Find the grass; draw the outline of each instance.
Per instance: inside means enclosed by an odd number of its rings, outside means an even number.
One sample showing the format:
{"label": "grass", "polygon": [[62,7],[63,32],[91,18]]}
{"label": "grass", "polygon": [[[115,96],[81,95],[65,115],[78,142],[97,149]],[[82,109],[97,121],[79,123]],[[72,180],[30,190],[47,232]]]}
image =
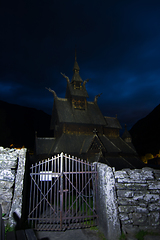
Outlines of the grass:
{"label": "grass", "polygon": [[139,240],[143,240],[145,235],[149,234],[148,233],[147,231],[142,230],[140,231],[136,234],[136,238]]}
{"label": "grass", "polygon": [[15,229],[13,226],[12,228],[8,222],[7,225],[5,227],[5,234],[8,232],[14,231]]}
{"label": "grass", "polygon": [[90,230],[98,231],[99,230],[97,226],[93,226],[89,228],[91,229]]}
{"label": "grass", "polygon": [[[12,228],[8,222],[7,222],[5,226],[5,234],[8,232],[14,231],[15,229],[13,226]],[[2,215],[2,218],[6,216],[6,214],[4,212]]]}

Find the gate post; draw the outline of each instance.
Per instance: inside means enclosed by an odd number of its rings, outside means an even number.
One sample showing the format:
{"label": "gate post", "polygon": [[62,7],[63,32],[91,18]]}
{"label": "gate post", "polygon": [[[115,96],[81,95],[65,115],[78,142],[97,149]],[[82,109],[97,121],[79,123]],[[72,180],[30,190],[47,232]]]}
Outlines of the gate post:
{"label": "gate post", "polygon": [[62,219],[63,205],[63,151],[60,156],[60,175],[61,173],[60,178],[60,230],[62,230]]}
{"label": "gate post", "polygon": [[98,206],[99,224],[100,228],[105,235],[108,240],[118,240],[121,234],[120,223],[118,213],[118,207],[115,188],[115,181],[113,169],[105,164],[99,163],[97,164],[98,180]]}

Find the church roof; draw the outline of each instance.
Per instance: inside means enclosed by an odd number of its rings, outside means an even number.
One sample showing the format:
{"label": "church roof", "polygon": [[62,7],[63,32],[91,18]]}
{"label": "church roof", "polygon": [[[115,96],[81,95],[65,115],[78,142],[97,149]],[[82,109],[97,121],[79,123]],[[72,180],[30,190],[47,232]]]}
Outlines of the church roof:
{"label": "church roof", "polygon": [[79,72],[74,72],[71,82],[72,83],[77,81],[78,82],[83,82],[79,74]]}
{"label": "church roof", "polygon": [[77,62],[76,50],[75,52],[75,60],[73,70],[74,73],[72,78],[71,83],[74,82],[83,82],[79,74],[79,70],[80,70],[78,63]]}
{"label": "church roof", "polygon": [[72,108],[72,106],[70,102],[67,98],[56,98],[55,101],[55,108],[57,113],[58,119],[60,123],[73,123],[78,124],[76,123],[85,124],[102,125],[106,125],[106,121],[105,121],[103,116],[97,104],[93,102],[87,102],[87,110],[84,110]]}
{"label": "church roof", "polygon": [[104,117],[107,124],[107,127],[112,128],[122,129],[122,128],[116,116],[115,118],[113,117],[105,117],[107,116]]}
{"label": "church roof", "polygon": [[69,89],[71,96],[75,96],[88,98],[89,97],[85,87],[86,86],[82,85],[82,89],[74,89],[74,85],[70,83],[66,86],[69,88]]}
{"label": "church roof", "polygon": [[72,154],[73,153],[78,153],[80,152],[80,148],[84,140],[85,136],[83,135],[79,135],[65,134],[63,133],[60,138],[58,138],[56,143],[55,143],[53,151],[57,153],[62,151],[68,153]]}
{"label": "church roof", "polygon": [[92,144],[94,140],[99,140],[101,145],[102,145],[102,152],[105,147],[106,153],[108,156],[103,157],[103,162],[107,164],[112,167],[115,167],[117,171],[118,170],[125,168],[140,168],[145,167],[143,163],[136,154],[136,151],[133,149],[119,137],[118,139],[116,138],[108,138],[104,135],[100,135],[98,136],[95,134],[90,135],[82,134],[77,135],[67,134],[63,133],[60,137],[56,139],[54,138],[37,138],[36,141],[36,148],[37,154],[43,154],[47,153],[51,155],[62,152],[70,154],[74,154],[76,153],[79,157],[81,154],[85,154],[89,151]]}
{"label": "church roof", "polygon": [[55,142],[55,138],[50,138],[52,137],[48,138],[42,137],[40,138],[41,137],[35,139],[36,141],[35,140],[36,147],[35,145],[36,149],[36,153],[37,155],[42,154],[51,154],[49,153],[53,154],[53,152],[51,152],[54,144]]}
{"label": "church roof", "polygon": [[78,72],[80,70],[79,66],[77,62],[77,58],[76,49],[75,52],[75,60],[74,64],[73,71],[77,70]]}
{"label": "church roof", "polygon": [[123,138],[117,137],[118,138],[112,137],[108,137],[108,138],[114,145],[120,149],[122,153],[137,154],[134,148],[130,147],[132,146],[126,143],[126,142],[121,139]]}
{"label": "church roof", "polygon": [[[99,135],[98,137],[101,144],[102,144],[106,151],[106,152],[110,153],[111,152],[121,152],[121,150],[114,145],[105,135]],[[86,153],[89,149],[91,147],[91,143],[93,142],[95,137],[96,137],[98,136],[92,135],[90,136],[86,136],[83,143],[81,150],[81,153]]]}
{"label": "church roof", "polygon": [[139,169],[144,167],[144,164],[138,157],[134,156],[126,157],[118,156],[120,157],[109,156],[111,157],[107,157],[104,159],[104,163],[111,167],[115,167],[116,172],[117,171],[125,168],[134,169]]}
{"label": "church roof", "polygon": [[[106,152],[109,153],[123,153],[136,154],[136,151],[133,149],[119,137],[117,138],[109,138],[104,135],[101,135],[97,136],[94,134],[89,135],[83,134],[76,135],[63,133],[60,137],[56,139],[52,139],[52,145],[50,140],[48,140],[45,144],[45,138],[37,138],[37,141],[41,142],[41,147],[46,144],[46,145],[49,144],[48,148],[52,154],[53,153],[65,152],[71,154],[76,152],[80,154],[88,152],[94,140],[94,138],[98,138],[103,148],[105,148]],[[44,149],[46,149],[45,146]]]}

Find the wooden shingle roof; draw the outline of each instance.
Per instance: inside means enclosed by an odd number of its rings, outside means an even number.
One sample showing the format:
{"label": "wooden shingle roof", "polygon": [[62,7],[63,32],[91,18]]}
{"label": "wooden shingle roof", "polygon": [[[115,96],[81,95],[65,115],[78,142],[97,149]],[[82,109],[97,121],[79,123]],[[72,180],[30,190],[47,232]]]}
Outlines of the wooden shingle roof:
{"label": "wooden shingle roof", "polygon": [[[59,122],[62,123],[86,124],[99,125],[106,125],[106,122],[97,104],[93,102],[88,102],[87,105],[87,110],[76,109],[72,108],[70,101],[66,98],[56,98],[55,101],[55,108],[58,118]],[[53,116],[52,116],[53,118],[55,117]]]}

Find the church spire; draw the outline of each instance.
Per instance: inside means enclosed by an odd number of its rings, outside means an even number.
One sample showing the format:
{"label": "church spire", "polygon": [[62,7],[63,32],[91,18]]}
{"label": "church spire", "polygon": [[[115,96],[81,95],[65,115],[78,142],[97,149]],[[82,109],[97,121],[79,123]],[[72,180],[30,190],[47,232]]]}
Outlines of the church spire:
{"label": "church spire", "polygon": [[77,61],[77,56],[76,47],[75,50],[75,61]]}
{"label": "church spire", "polygon": [[79,74],[79,70],[80,70],[79,66],[77,62],[77,53],[75,48],[75,60],[73,70],[73,75],[71,83],[76,82],[81,82],[79,83],[83,82]]}
{"label": "church spire", "polygon": [[80,69],[78,64],[77,61],[77,52],[75,48],[75,62],[74,63],[73,72],[78,71],[78,73]]}

